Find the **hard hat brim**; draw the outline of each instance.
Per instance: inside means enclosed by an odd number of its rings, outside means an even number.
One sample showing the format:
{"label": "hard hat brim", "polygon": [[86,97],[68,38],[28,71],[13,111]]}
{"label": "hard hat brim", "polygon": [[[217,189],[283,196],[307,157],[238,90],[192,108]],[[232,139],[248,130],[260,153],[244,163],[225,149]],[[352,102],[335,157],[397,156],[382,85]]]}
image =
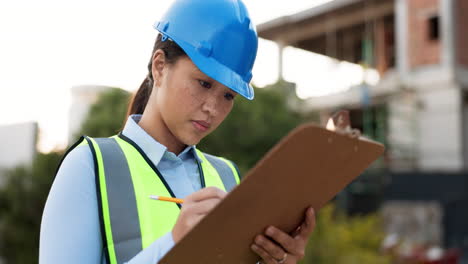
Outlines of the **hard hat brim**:
{"label": "hard hat brim", "polygon": [[249,100],[254,100],[254,92],[253,88],[249,83],[244,81],[241,76],[227,67],[222,64],[212,57],[206,56],[202,54],[194,47],[190,44],[183,41],[175,39],[170,36],[167,36],[174,41],[183,49],[193,62],[199,69],[201,71],[210,77],[231,89],[242,96]]}

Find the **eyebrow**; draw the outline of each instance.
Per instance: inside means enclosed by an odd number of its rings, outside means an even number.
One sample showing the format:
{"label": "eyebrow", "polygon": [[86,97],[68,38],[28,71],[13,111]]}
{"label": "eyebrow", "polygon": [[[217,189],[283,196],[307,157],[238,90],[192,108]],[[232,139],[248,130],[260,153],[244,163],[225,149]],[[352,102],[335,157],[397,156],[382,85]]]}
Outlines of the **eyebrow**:
{"label": "eyebrow", "polygon": [[213,82],[216,80],[212,78],[198,69],[198,67],[194,67],[194,69],[193,73],[198,74],[202,74],[200,75],[207,76],[205,77],[209,79],[208,80]]}
{"label": "eyebrow", "polygon": [[198,69],[199,68],[195,66],[193,72],[193,73],[198,74],[200,74],[207,77],[205,78],[208,78],[208,81],[213,82],[219,83],[220,84],[226,87],[227,89],[228,90],[234,94],[234,95],[238,95],[239,93],[228,87],[222,84],[213,78],[212,78]]}

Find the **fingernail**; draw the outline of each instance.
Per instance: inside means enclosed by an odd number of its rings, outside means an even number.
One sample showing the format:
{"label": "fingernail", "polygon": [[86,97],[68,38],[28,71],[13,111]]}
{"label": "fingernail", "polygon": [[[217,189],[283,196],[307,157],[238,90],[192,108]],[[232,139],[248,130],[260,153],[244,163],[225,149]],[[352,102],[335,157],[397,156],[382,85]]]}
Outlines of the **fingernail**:
{"label": "fingernail", "polygon": [[270,236],[272,236],[274,233],[274,231],[272,227],[270,227],[266,230],[266,234]]}
{"label": "fingernail", "polygon": [[260,244],[263,240],[263,238],[259,236],[257,236],[255,240],[256,242],[256,243]]}

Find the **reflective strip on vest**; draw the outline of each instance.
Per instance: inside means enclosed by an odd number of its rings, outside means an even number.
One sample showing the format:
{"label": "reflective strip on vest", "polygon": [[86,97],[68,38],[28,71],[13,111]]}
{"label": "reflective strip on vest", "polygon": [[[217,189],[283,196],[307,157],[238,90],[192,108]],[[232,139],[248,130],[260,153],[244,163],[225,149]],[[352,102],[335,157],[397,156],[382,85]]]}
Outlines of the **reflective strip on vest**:
{"label": "reflective strip on vest", "polygon": [[[86,139],[92,143],[93,153],[98,167],[96,176],[98,184],[102,211],[102,218],[105,236],[105,248],[110,264],[126,262],[163,235],[172,230],[180,212],[179,206],[174,203],[160,202],[149,199],[150,195],[173,196],[170,188],[154,165],[145,154],[134,142],[127,138],[115,136],[111,138]],[[203,153],[197,149],[197,155],[202,160],[201,167],[206,187],[213,186],[230,191],[239,181],[239,175],[230,161]]]}
{"label": "reflective strip on vest", "polygon": [[224,184],[224,189],[228,192],[232,190],[239,182],[239,177],[236,170],[230,162],[224,159],[216,157],[212,155],[204,153],[197,149],[197,154],[203,161],[202,166],[206,164],[208,168],[207,169],[211,174],[213,171],[215,176],[217,174],[221,177],[215,177],[212,179],[206,179],[208,175],[205,175],[205,180],[213,182],[219,180]]}
{"label": "reflective strip on vest", "polygon": [[125,241],[114,245],[115,257],[118,263],[130,260],[135,255],[142,250],[141,233],[139,223],[134,219],[138,219],[138,213],[136,205],[135,194],[131,177],[127,161],[123,152],[117,143],[114,138],[96,138],[95,140],[101,151],[104,168],[105,181],[107,192],[107,200],[109,208],[110,220],[113,241]]}

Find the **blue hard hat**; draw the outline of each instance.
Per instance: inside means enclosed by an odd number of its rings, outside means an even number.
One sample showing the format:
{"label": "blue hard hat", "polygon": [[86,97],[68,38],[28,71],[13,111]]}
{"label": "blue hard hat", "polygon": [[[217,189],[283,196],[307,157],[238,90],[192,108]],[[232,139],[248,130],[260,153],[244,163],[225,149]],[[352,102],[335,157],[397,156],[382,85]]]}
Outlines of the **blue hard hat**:
{"label": "blue hard hat", "polygon": [[251,101],[254,97],[254,92],[250,83],[252,76],[252,69],[257,54],[258,40],[257,33],[243,2],[239,0],[176,0],[163,16],[161,20],[155,23],[155,27],[163,36],[163,40],[169,38],[177,43],[186,53],[197,67],[208,76],[228,87]]}

